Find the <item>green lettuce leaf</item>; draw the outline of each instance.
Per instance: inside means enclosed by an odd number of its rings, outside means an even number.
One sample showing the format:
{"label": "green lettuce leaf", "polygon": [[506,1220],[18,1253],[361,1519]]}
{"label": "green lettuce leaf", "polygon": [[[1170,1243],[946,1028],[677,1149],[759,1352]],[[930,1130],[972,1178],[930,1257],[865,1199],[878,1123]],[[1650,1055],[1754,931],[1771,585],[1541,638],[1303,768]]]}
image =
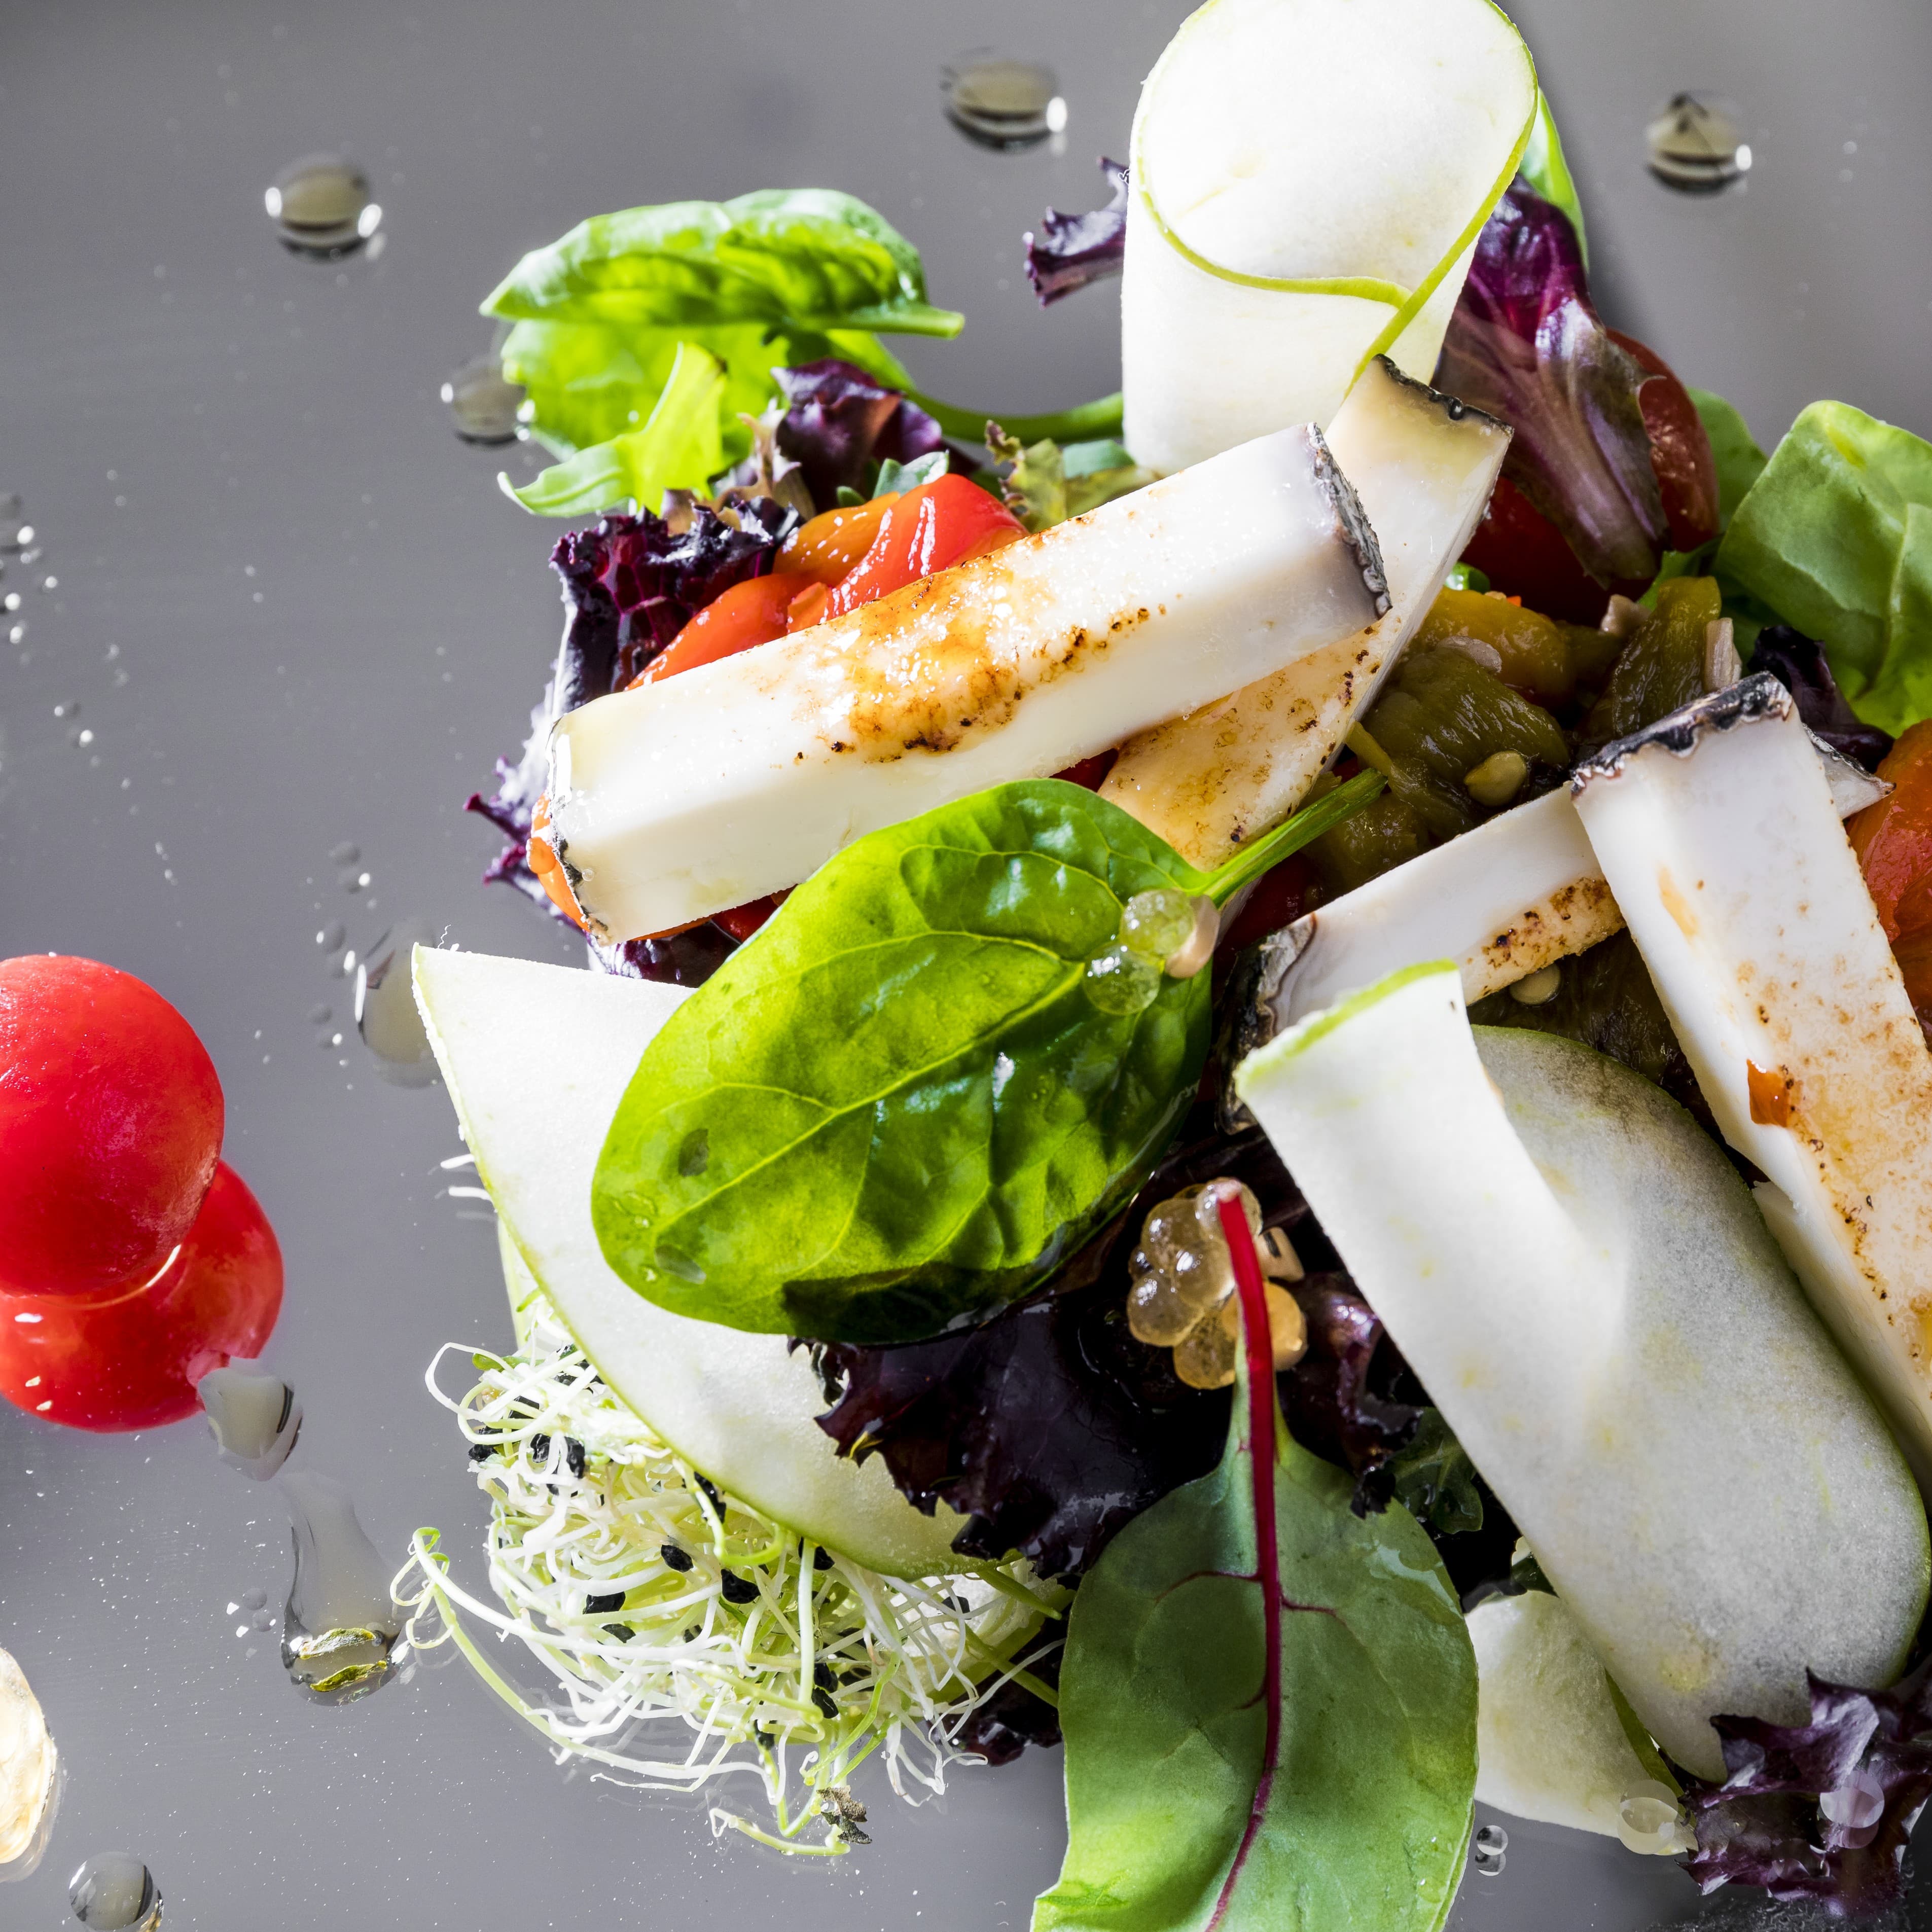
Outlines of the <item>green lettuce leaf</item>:
{"label": "green lettuce leaf", "polygon": [[1074,1601],[1059,1680],[1070,1842],[1058,1883],[1036,1903],[1032,1932],[1433,1932],[1448,1916],[1471,1832],[1476,1762],[1477,1671],[1467,1628],[1434,1546],[1400,1502],[1363,1518],[1350,1510],[1351,1478],[1298,1446],[1283,1427],[1267,1355],[1258,1275],[1242,1286],[1245,1333],[1263,1336],[1259,1367],[1244,1360],[1225,1458],[1214,1474],[1170,1493],[1127,1526],[1084,1578]]}
{"label": "green lettuce leaf", "polygon": [[918,250],[866,203],[833,190],[758,190],[725,203],[689,202],[635,208],[590,218],[554,244],[527,255],[483,304],[484,312],[502,317],[681,329],[742,322],[823,330],[840,328],[953,336],[964,323],[962,316],[927,303]]}
{"label": "green lettuce leaf", "polygon": [[1376,774],[1349,781],[1205,875],[1124,811],[1075,784],[1041,779],[997,786],[856,840],[795,891],[767,924],[680,1007],[646,1051],[613,1120],[592,1185],[592,1220],[610,1267],[644,1297],[674,1312],[744,1329],[874,1345],[920,1339],[1028,1291],[1144,1180],[1196,1091],[1210,1042],[1209,974],[1152,978],[1147,1003],[1129,1011],[1088,964],[1114,948],[1128,899],[1157,890],[1226,898],[1381,789]]}
{"label": "green lettuce leaf", "polygon": [[1706,430],[1715,460],[1720,495],[1719,529],[1727,527],[1739,503],[1766,467],[1767,458],[1754,438],[1742,414],[1729,401],[1712,392],[1692,388],[1687,391]]}
{"label": "green lettuce leaf", "polygon": [[527,487],[518,490],[503,476],[499,482],[513,500],[536,514],[568,517],[585,515],[633,499],[647,508],[658,504],[668,489],[700,489],[724,464],[720,404],[728,388],[726,368],[716,358],[691,342],[676,344],[668,379],[647,422],[639,429],[584,449],[545,470]]}
{"label": "green lettuce leaf", "polygon": [[1717,572],[1824,646],[1834,674],[1861,718],[1895,734],[1932,713],[1932,444],[1840,402],[1819,401],[1800,415],[1738,506],[1716,556]]}

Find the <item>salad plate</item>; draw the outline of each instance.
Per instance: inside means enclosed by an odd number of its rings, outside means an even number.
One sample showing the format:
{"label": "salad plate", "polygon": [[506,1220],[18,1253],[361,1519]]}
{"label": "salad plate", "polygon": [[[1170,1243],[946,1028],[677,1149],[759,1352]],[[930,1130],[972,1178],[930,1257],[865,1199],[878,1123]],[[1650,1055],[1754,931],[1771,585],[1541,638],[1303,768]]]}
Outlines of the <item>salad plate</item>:
{"label": "salad plate", "polygon": [[1926,1244],[1932,1203],[1925,829],[1932,814],[1932,446],[1923,387],[1922,22],[1882,9],[1605,20],[1551,0],[1214,0],[1196,13],[766,11],[161,20],[103,4],[20,26],[4,142],[35,224],[15,244],[0,664],[0,1916],[9,1924],[587,1924],[619,1912],[887,1927],[1414,1928],[1918,1922],[1910,1840],[1932,1785]]}

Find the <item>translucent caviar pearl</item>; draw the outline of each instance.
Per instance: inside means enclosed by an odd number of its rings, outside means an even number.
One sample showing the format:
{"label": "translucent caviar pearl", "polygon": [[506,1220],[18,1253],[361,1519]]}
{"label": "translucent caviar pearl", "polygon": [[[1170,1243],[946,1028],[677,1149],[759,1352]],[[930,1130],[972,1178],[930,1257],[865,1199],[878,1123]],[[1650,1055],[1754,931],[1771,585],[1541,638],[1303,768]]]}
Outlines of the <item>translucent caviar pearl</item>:
{"label": "translucent caviar pearl", "polygon": [[1660,1781],[1647,1779],[1640,1781],[1624,1793],[1619,1804],[1618,1836],[1628,1850],[1641,1853],[1654,1853],[1676,1850],[1681,1828],[1681,1815],[1676,1796]]}
{"label": "translucent caviar pearl", "polygon": [[1124,944],[1115,943],[1088,962],[1084,983],[1088,998],[1101,1012],[1120,1016],[1137,1014],[1151,1004],[1160,992],[1162,974],[1160,961],[1135,951]]}
{"label": "translucent caviar pearl", "polygon": [[1240,1315],[1237,1300],[1232,1296],[1196,1323],[1174,1349],[1174,1366],[1178,1378],[1191,1387],[1209,1390],[1229,1386],[1235,1378],[1240,1337]]}
{"label": "translucent caviar pearl", "polygon": [[[1232,1189],[1258,1246],[1262,1218],[1258,1204],[1246,1186],[1224,1179],[1184,1190],[1151,1210],[1129,1265],[1130,1283],[1126,1310],[1130,1332],[1144,1343],[1174,1348],[1176,1373],[1191,1386],[1224,1388],[1234,1380],[1241,1330],[1233,1268],[1220,1216],[1219,1202]],[[1277,1367],[1298,1359],[1306,1345],[1306,1324],[1293,1298],[1270,1284],[1270,1332]],[[1269,1274],[1282,1272],[1282,1257],[1271,1248],[1256,1257]]]}
{"label": "translucent caviar pearl", "polygon": [[1192,897],[1174,890],[1156,890],[1136,894],[1128,900],[1123,911],[1120,939],[1134,950],[1162,959],[1178,950],[1192,936],[1196,921]]}

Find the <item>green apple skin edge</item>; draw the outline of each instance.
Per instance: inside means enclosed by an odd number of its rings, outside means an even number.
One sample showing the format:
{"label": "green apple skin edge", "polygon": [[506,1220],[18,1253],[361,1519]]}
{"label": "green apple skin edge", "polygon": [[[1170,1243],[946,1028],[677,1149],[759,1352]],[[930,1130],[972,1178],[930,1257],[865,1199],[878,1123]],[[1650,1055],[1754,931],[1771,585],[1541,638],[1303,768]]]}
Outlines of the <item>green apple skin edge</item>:
{"label": "green apple skin edge", "polygon": [[1539,93],[1528,48],[1490,0],[1210,0],[1184,22],[1145,82],[1134,126],[1121,306],[1124,439],[1138,461],[1168,472],[1270,430],[1309,419],[1326,426],[1370,357],[1383,352],[1418,380],[1431,375],[1480,230],[1515,172],[1535,124]]}
{"label": "green apple skin edge", "polygon": [[962,1561],[949,1546],[964,1520],[942,1504],[928,1518],[896,1490],[880,1458],[859,1464],[839,1457],[814,1419],[825,1402],[804,1352],[790,1352],[782,1336],[743,1333],[670,1313],[643,1299],[615,1275],[603,1258],[590,1218],[591,1180],[609,1123],[646,1045],[685,997],[684,989],[520,960],[418,947],[412,969],[418,1003],[480,1179],[496,1204],[513,1315],[520,1338],[531,1286],[540,1288],[605,1381],[655,1432],[725,1489],[794,1530],[884,1574],[914,1577],[958,1570]]}
{"label": "green apple skin edge", "polygon": [[1598,1657],[1664,1749],[1702,1777],[1724,1775],[1712,1715],[1731,1712],[1797,1723],[1808,1714],[1804,1672],[1875,1687],[1895,1677],[1927,1603],[1927,1521],[1911,1474],[1884,1423],[1808,1307],[1740,1180],[1682,1109],[1638,1076],[1580,1046],[1542,1034],[1469,1028],[1454,965],[1411,966],[1296,1026],[1244,1061],[1235,1080],[1370,1303],[1529,1543]]}

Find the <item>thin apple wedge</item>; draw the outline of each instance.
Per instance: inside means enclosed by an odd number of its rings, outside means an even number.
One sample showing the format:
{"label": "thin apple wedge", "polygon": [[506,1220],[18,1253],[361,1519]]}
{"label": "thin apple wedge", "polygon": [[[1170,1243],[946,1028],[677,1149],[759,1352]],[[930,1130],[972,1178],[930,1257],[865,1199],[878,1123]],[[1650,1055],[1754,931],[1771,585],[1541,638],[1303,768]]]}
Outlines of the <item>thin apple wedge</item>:
{"label": "thin apple wedge", "polygon": [[1122,356],[1126,442],[1139,461],[1167,472],[1195,463],[1262,431],[1309,419],[1326,425],[1370,356],[1384,351],[1418,380],[1431,374],[1478,234],[1515,172],[1535,122],[1539,95],[1529,53],[1510,21],[1486,0],[1210,0],[1184,22],[1145,82],[1135,122],[1122,296]]}
{"label": "thin apple wedge", "polygon": [[1510,438],[1505,426],[1406,376],[1387,357],[1373,358],[1329,425],[1328,447],[1354,487],[1379,542],[1391,608],[1369,631],[1316,651],[1226,698],[1139,735],[1126,743],[1102,790],[1204,869],[1210,869],[1293,812],[1336,752],[1424,616],[1483,514]]}
{"label": "thin apple wedge", "polygon": [[1608,748],[1573,779],[1577,812],[1721,1132],[1766,1178],[1756,1192],[1766,1219],[1821,1313],[1884,1402],[1924,1484],[1932,1478],[1932,1058],[1794,701],[1775,679],[1760,673]]}
{"label": "thin apple wedge", "polygon": [[590,1221],[590,1181],[610,1120],[644,1048],[685,995],[684,989],[514,959],[417,947],[413,964],[418,1004],[479,1176],[496,1204],[519,1336],[530,1282],[542,1288],[600,1374],[652,1429],[715,1480],[774,1519],[884,1574],[920,1576],[958,1569],[949,1544],[964,1521],[942,1504],[928,1517],[903,1498],[878,1458],[861,1464],[840,1458],[814,1419],[824,1400],[806,1356],[778,1336],[747,1334],[671,1314],[640,1298],[608,1268]]}
{"label": "thin apple wedge", "polygon": [[1574,1042],[1538,1034],[1471,1030],[1453,965],[1409,968],[1293,1028],[1242,1064],[1236,1082],[1402,1352],[1534,1550],[1546,1573],[1652,1736],[1700,1776],[1724,1775],[1713,1714],[1736,1713],[1796,1722],[1807,1714],[1806,1670],[1837,1682],[1882,1685],[1898,1671],[1925,1607],[1929,1560],[1925,1511],[1886,1424],[1808,1307],[1738,1176],[1682,1110],[1641,1077]]}
{"label": "thin apple wedge", "polygon": [[1318,434],[1305,426],[1265,437],[980,560],[940,573],[844,616],[668,679],[596,700],[558,720],[550,743],[551,838],[583,911],[599,937],[621,940],[664,930],[800,881],[854,838],[999,782],[1046,776],[1364,629],[1388,608],[1376,537]]}

